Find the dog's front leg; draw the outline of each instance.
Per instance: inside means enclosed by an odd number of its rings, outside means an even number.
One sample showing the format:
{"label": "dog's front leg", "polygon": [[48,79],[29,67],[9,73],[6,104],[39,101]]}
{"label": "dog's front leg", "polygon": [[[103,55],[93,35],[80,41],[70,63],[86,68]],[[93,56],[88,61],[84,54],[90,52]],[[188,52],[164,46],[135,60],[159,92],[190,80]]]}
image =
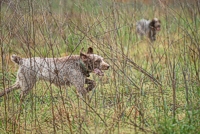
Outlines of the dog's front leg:
{"label": "dog's front leg", "polygon": [[86,89],[88,92],[92,90],[96,85],[95,81],[88,79],[86,79],[85,82],[85,84],[88,84],[88,87]]}

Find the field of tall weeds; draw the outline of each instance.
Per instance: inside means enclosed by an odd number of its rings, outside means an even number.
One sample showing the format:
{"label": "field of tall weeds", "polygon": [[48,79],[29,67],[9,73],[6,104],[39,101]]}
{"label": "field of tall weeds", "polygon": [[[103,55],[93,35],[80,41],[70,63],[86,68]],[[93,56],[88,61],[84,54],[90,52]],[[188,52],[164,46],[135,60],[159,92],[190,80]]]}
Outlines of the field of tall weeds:
{"label": "field of tall weeds", "polygon": [[[0,0],[0,52],[1,57],[0,64],[0,92],[10,86],[15,82],[18,66],[11,62],[10,56],[14,54],[24,57],[59,57],[74,54],[79,54],[82,47],[86,51],[88,47],[93,47],[95,52],[103,57],[110,65],[110,69],[104,72],[104,77],[99,77],[94,74],[90,76],[97,84],[94,90],[88,94],[87,100],[83,100],[78,97],[74,86],[59,88],[48,82],[43,81],[39,81],[26,97],[24,101],[20,103],[20,95],[19,91],[14,91],[7,95],[0,98],[0,133],[61,133],[65,134],[70,133],[94,134],[113,133],[125,134],[144,133],[153,133],[157,134],[166,133],[179,133],[184,134],[200,132],[200,28],[200,2],[196,0],[187,1],[187,0],[166,1],[162,0],[65,0],[19,0]],[[141,39],[136,36],[135,27],[136,22],[142,18],[151,19],[155,17],[159,18],[162,24],[161,29],[157,36],[157,40],[152,42],[147,38]]]}

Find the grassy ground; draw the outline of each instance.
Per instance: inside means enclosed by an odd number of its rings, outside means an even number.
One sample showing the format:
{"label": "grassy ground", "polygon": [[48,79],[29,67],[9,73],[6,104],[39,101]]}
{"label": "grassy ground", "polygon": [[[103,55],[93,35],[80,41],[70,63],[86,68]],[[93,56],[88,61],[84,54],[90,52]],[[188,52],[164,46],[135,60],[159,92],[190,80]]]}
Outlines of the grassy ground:
{"label": "grassy ground", "polygon": [[[10,55],[15,54],[25,57],[39,56],[42,57],[58,57],[73,54],[78,54],[82,47],[86,48],[92,46],[97,54],[102,55],[112,67],[106,72],[104,77],[91,76],[97,83],[95,90],[90,93],[86,102],[77,97],[74,87],[64,87],[61,89],[47,82],[40,81],[26,98],[24,102],[20,104],[19,95],[19,91],[10,92],[9,96],[0,98],[0,133],[82,133],[96,134],[109,133],[129,134],[136,133],[187,133],[200,133],[200,126],[200,47],[199,43],[200,9],[200,3],[196,0],[190,2],[181,0],[164,2],[155,0],[135,0],[109,1],[83,0],[67,1],[63,0],[57,1],[45,0],[41,1],[35,0],[29,0],[18,3],[10,1],[1,1],[0,36],[1,56],[0,79],[0,91],[14,83],[16,76],[17,66],[10,61]],[[141,40],[136,37],[135,30],[135,25],[136,21],[142,18],[152,18],[157,16],[162,22],[162,29],[158,35],[156,42],[152,43],[146,38]]]}

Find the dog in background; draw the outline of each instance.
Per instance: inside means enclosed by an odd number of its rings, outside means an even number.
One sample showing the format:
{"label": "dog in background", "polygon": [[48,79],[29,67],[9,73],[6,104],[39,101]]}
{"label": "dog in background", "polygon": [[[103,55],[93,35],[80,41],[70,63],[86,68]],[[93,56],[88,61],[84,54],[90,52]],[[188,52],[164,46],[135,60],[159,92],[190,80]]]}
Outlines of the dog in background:
{"label": "dog in background", "polygon": [[143,38],[144,35],[147,35],[148,37],[152,42],[156,40],[156,34],[159,30],[160,32],[161,26],[161,21],[159,19],[155,18],[151,20],[142,19],[140,20],[136,23],[136,30],[137,34],[141,36]]}

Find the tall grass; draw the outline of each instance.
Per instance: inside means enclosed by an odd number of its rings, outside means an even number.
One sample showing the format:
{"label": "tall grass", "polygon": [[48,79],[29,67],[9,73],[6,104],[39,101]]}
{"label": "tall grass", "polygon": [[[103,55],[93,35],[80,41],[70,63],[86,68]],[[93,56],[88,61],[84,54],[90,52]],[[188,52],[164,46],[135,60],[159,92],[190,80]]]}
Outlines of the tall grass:
{"label": "tall grass", "polygon": [[[15,54],[25,57],[57,57],[75,54],[79,54],[81,47],[85,48],[92,46],[97,54],[102,55],[112,68],[105,72],[105,77],[90,76],[96,81],[97,85],[95,89],[88,96],[86,102],[77,97],[76,92],[74,87],[55,87],[53,84],[43,81],[38,82],[34,88],[26,98],[24,102],[20,102],[19,91],[12,92],[7,96],[0,98],[0,133],[113,133],[196,133],[200,132],[200,57],[199,32],[200,20],[200,4],[198,0],[189,1],[181,0],[176,1],[148,0],[127,0],[105,1],[89,0],[61,1],[46,0],[40,1],[36,0],[20,1],[5,0],[0,2],[1,11],[0,20],[1,73],[0,89],[1,91],[13,84],[16,78],[16,72],[18,67],[10,62],[10,55]],[[136,21],[142,18],[152,18],[157,17],[162,21],[162,29],[158,36],[156,41],[152,43],[146,38],[142,40],[137,38],[135,32],[135,25]]]}

